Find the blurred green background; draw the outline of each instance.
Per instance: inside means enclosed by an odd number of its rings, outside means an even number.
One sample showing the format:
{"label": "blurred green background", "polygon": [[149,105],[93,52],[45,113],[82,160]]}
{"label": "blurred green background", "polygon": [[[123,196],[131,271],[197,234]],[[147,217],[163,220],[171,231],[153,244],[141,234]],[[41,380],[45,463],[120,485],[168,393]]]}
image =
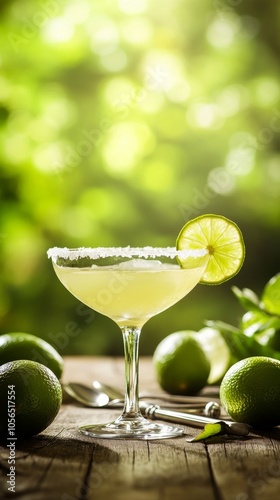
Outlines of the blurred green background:
{"label": "blurred green background", "polygon": [[1,260],[0,299],[0,332],[25,331],[46,339],[63,354],[122,354],[122,340],[117,326],[110,320],[92,312],[70,295],[58,281],[45,252],[50,246],[174,246],[178,232],[186,221],[203,213],[220,213],[234,220],[242,230],[247,248],[247,256],[243,269],[233,280],[217,287],[198,286],[189,296],[145,325],[140,344],[141,354],[151,354],[162,337],[177,330],[202,328],[205,319],[218,319],[235,323],[242,313],[230,286],[249,287],[259,292],[270,277],[279,272],[280,220],[280,129],[279,38],[280,4],[274,0],[117,0],[11,0],[1,2],[0,61],[0,238]]}

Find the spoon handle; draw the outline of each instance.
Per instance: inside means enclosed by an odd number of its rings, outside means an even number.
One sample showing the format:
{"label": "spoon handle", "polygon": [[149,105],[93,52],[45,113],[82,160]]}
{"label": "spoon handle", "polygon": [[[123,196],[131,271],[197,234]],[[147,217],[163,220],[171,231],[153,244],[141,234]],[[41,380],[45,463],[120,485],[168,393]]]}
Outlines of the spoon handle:
{"label": "spoon handle", "polygon": [[157,394],[140,393],[139,397],[140,401],[142,399],[150,400],[148,399],[164,401],[172,403],[183,404],[199,404],[204,405],[208,403],[210,399],[218,403],[220,402],[220,399],[217,397],[195,396],[184,396]]}

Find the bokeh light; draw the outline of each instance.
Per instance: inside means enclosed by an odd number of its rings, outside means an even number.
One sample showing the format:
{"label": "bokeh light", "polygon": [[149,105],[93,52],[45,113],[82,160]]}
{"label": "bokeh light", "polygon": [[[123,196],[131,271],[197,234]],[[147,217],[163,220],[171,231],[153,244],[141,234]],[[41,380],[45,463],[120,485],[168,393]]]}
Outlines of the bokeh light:
{"label": "bokeh light", "polygon": [[231,285],[260,289],[271,276],[279,271],[280,169],[279,139],[280,123],[279,12],[278,3],[273,0],[249,2],[215,2],[211,0],[125,0],[94,2],[87,0],[55,1],[16,0],[1,3],[0,58],[0,251],[2,266],[0,282],[0,332],[25,330],[48,339],[49,332],[63,331],[69,318],[77,323],[82,333],[70,341],[64,353],[122,354],[122,344],[111,323],[99,315],[88,325],[77,312],[77,302],[59,284],[46,257],[47,248],[53,246],[174,245],[180,229],[187,220],[203,213],[220,213],[236,221],[243,231],[247,249],[246,262],[241,272],[232,282],[211,290],[198,286],[186,300],[147,323],[141,346],[142,352],[151,354],[159,341],[174,330],[202,328],[206,318],[234,322],[240,311],[231,291]]}

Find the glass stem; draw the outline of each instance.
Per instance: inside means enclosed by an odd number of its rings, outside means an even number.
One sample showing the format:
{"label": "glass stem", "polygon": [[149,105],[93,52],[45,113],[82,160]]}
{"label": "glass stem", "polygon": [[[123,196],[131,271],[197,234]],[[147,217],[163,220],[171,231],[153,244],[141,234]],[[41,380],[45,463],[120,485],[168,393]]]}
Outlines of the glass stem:
{"label": "glass stem", "polygon": [[138,367],[139,349],[139,339],[142,328],[125,326],[121,328],[123,336],[125,361],[125,380],[126,388],[125,403],[122,418],[134,418],[141,415],[139,411],[139,403],[138,399],[139,395],[138,390],[138,379],[139,371]]}

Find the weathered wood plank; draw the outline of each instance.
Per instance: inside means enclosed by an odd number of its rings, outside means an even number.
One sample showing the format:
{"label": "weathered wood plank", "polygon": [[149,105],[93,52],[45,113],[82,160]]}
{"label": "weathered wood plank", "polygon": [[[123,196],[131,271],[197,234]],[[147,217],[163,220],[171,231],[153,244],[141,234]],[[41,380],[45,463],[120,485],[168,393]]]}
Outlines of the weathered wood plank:
{"label": "weathered wood plank", "polygon": [[[210,500],[213,498],[209,491],[210,484],[207,484],[208,468],[205,453],[193,453],[187,458],[185,446],[186,440],[176,439],[157,442],[92,440],[78,433],[76,427],[78,421],[85,423],[91,421],[100,422],[117,416],[117,412],[82,409],[82,419],[80,407],[63,407],[55,422],[41,435],[30,440],[23,441],[17,445],[17,494],[21,499],[40,500],[51,497],[66,500],[89,498],[96,498],[97,491],[100,499],[112,496],[117,500],[126,495],[133,500],[142,499],[144,494],[146,499],[170,498],[175,495],[179,500],[185,498],[185,489],[191,485],[193,499],[200,498],[207,493]],[[8,457],[8,451],[2,455],[2,464]],[[3,496],[4,500],[9,497],[7,492]]]}
{"label": "weathered wood plank", "polygon": [[[194,436],[199,430],[185,426],[186,436],[174,439],[145,442],[137,441],[91,439],[80,434],[77,429],[78,424],[106,422],[119,416],[120,410],[99,409],[95,410],[82,407],[68,400],[63,405],[59,414],[51,426],[38,436],[16,443],[16,498],[23,500],[101,500],[105,499],[120,500],[127,498],[131,500],[167,500],[171,499],[212,500],[278,500],[280,488],[280,429],[277,428],[263,435],[250,435],[246,440],[217,438],[208,444],[188,442],[188,438]],[[88,382],[94,378],[123,387],[123,360],[112,358],[68,358],[63,379]],[[9,451],[5,442],[0,444],[0,498],[4,500],[10,499],[13,494],[8,492],[7,479]],[[140,363],[140,386],[142,390],[159,391],[154,375],[150,359],[142,359]]]}
{"label": "weathered wood plank", "polygon": [[[205,452],[193,454],[187,459],[185,444],[185,440],[178,439],[161,442],[154,441],[150,442],[124,442],[114,441],[109,446],[120,456],[118,461],[110,470],[110,480],[102,482],[98,491],[98,497],[102,500],[111,496],[117,500],[128,498],[134,500],[143,499],[154,500],[174,498],[181,500],[185,499],[188,490],[193,500],[204,498],[211,500],[215,498],[211,492],[211,484]],[[96,462],[92,470],[94,475],[96,472]],[[94,491],[91,491],[90,499],[94,499]]]}
{"label": "weathered wood plank", "polygon": [[226,443],[221,443],[208,446],[209,455],[214,476],[219,489],[227,500],[245,500],[276,499],[280,491],[280,470],[279,429],[271,431],[272,438],[261,436],[253,435],[244,440],[229,441]]}

